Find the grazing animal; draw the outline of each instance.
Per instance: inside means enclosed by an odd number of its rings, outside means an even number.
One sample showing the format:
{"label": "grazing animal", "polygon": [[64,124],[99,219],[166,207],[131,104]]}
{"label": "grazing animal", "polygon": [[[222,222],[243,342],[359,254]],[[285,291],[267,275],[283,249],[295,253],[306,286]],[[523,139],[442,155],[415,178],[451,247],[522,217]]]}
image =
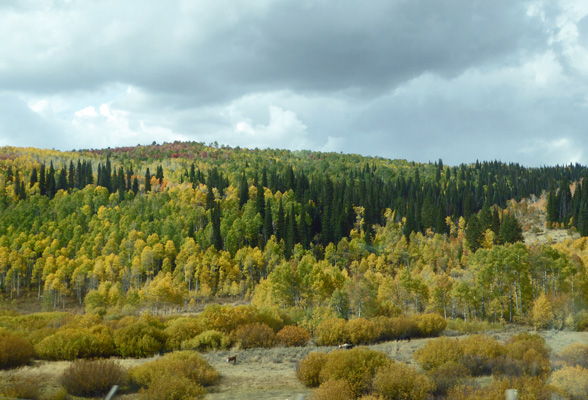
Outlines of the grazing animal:
{"label": "grazing animal", "polygon": [[354,348],[355,346],[352,344],[345,343],[338,346],[339,349],[349,350]]}
{"label": "grazing animal", "polygon": [[235,355],[233,356],[229,356],[226,360],[227,363],[231,363],[236,364],[237,360],[237,356]]}
{"label": "grazing animal", "polygon": [[406,340],[406,341],[410,342],[411,338],[409,334],[404,334],[400,336],[399,336],[396,341],[402,341]]}

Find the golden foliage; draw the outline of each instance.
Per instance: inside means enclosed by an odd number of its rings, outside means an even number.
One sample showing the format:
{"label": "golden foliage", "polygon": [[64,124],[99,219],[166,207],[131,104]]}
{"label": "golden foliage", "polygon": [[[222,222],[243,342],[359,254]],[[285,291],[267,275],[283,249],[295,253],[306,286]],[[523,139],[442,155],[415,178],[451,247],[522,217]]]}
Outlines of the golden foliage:
{"label": "golden foliage", "polygon": [[419,332],[419,336],[426,337],[433,337],[437,336],[446,329],[447,325],[447,321],[441,315],[437,314],[424,314],[416,317],[416,324]]}
{"label": "golden foliage", "polygon": [[312,394],[312,400],[353,400],[355,397],[352,391],[348,382],[344,380],[328,380],[330,381],[323,382],[316,391]]}
{"label": "golden foliage", "polygon": [[327,354],[319,352],[311,352],[297,364],[296,374],[297,378],[307,387],[318,387],[320,383],[320,373],[327,360]]}
{"label": "golden foliage", "polygon": [[583,368],[588,368],[588,344],[579,343],[575,343],[563,349],[560,356],[563,361],[569,366],[579,366]]}
{"label": "golden foliage", "polygon": [[550,383],[555,387],[557,391],[563,395],[568,397],[572,400],[586,399],[588,394],[588,370],[579,366],[568,366],[570,367],[565,367],[553,373]]}
{"label": "golden foliage", "polygon": [[232,333],[232,337],[241,344],[241,348],[270,348],[273,346],[275,339],[275,333],[268,325],[261,323],[254,323],[240,326]]}
{"label": "golden foliage", "polygon": [[349,335],[347,329],[347,325],[345,320],[340,318],[327,318],[318,325],[315,332],[317,339],[317,344],[323,346],[329,346],[338,345],[349,341]]}
{"label": "golden foliage", "polygon": [[293,325],[289,325],[282,328],[276,335],[276,342],[281,345],[289,347],[294,347],[305,346],[311,338],[311,334],[307,329]]}
{"label": "golden foliage", "polygon": [[463,350],[460,343],[457,339],[443,337],[438,339],[427,341],[425,345],[414,352],[413,357],[425,371],[430,371],[450,361],[460,363],[463,355]]}
{"label": "golden foliage", "polygon": [[30,341],[13,334],[0,330],[0,369],[5,369],[18,367],[26,364],[31,361],[35,354],[35,350]]}
{"label": "golden foliage", "polygon": [[110,360],[76,360],[63,372],[60,379],[60,383],[64,386],[68,393],[77,396],[83,396],[87,397],[105,395],[115,385],[122,385],[126,380],[126,370],[120,366],[117,362]]}
{"label": "golden foliage", "polygon": [[404,364],[393,362],[388,365],[380,369],[375,375],[373,382],[375,392],[386,399],[405,399],[424,400],[429,395],[433,388],[433,386],[428,377],[420,373],[415,369]]}

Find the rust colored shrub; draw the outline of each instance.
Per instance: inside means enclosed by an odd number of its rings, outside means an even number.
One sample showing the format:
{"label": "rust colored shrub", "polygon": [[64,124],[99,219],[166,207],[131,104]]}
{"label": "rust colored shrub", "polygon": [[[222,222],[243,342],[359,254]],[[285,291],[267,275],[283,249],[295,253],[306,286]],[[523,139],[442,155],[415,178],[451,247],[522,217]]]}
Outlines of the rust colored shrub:
{"label": "rust colored shrub", "polygon": [[327,360],[327,354],[319,352],[312,352],[299,362],[296,371],[297,378],[307,387],[318,387],[320,383],[319,375],[322,369]]}
{"label": "rust colored shrub", "polygon": [[563,349],[561,353],[561,358],[567,366],[579,366],[583,368],[588,368],[588,345],[580,343],[575,343]]}
{"label": "rust colored shrub", "polygon": [[432,313],[433,314],[426,314],[420,315],[416,317],[416,323],[418,331],[419,336],[424,337],[436,337],[446,329],[447,325],[447,321],[441,315]]}
{"label": "rust colored shrub", "polygon": [[320,373],[319,379],[321,383],[330,380],[346,380],[349,384],[353,393],[357,396],[365,392],[370,388],[372,380],[378,369],[387,366],[392,362],[384,353],[362,347],[356,348],[349,350],[335,350],[328,354],[327,359]]}
{"label": "rust colored shrub", "polygon": [[212,350],[216,350],[225,349],[229,348],[232,342],[230,337],[222,332],[209,330],[203,332],[194,338],[186,341],[182,342],[181,346],[182,350],[196,350],[204,352]]}
{"label": "rust colored shrub", "polygon": [[26,364],[31,361],[35,354],[34,346],[28,340],[7,332],[0,330],[0,369],[5,369],[18,367]]}
{"label": "rust colored shrub", "polygon": [[66,328],[58,331],[52,335],[47,337],[37,344],[35,348],[39,358],[46,360],[72,360],[80,358],[85,358],[108,357],[114,354],[115,350],[113,340],[109,334],[100,332],[94,333],[87,329],[80,329]]}
{"label": "rust colored shrub", "polygon": [[100,396],[106,394],[115,385],[122,385],[126,380],[126,370],[120,366],[117,362],[110,360],[76,360],[64,371],[60,378],[60,382],[65,388],[69,394],[88,397],[93,396]]}
{"label": "rust colored shrub", "polygon": [[192,351],[179,351],[177,352],[169,353],[155,360],[130,369],[129,374],[133,382],[142,387],[150,387],[152,383],[168,375],[181,376],[186,378],[195,384],[203,386],[207,386],[216,382],[219,376],[218,372],[205,360],[198,354]]}
{"label": "rust colored shrub", "polygon": [[388,365],[380,369],[375,375],[373,381],[373,386],[376,393],[387,399],[405,399],[424,400],[429,395],[433,388],[433,386],[428,377],[420,373],[415,369],[404,364],[393,362]]}
{"label": "rust colored shrub", "polygon": [[307,329],[293,325],[289,325],[282,328],[276,335],[276,342],[281,345],[289,347],[296,347],[305,346],[311,338],[311,334]]}
{"label": "rust colored shrub", "polygon": [[318,389],[314,392],[312,396],[312,400],[352,400],[356,397],[353,393],[348,382],[344,380],[330,380],[321,384]]}
{"label": "rust colored shrub", "polygon": [[420,348],[413,353],[413,357],[425,371],[430,371],[448,362],[452,361],[458,363],[462,362],[463,352],[460,342],[458,340],[450,338],[439,338],[437,339],[428,341],[422,348]]}
{"label": "rust colored shrub", "polygon": [[253,324],[249,324],[238,327],[232,334],[235,340],[240,342],[242,348],[270,348],[273,346],[275,339],[275,333],[268,325],[261,323],[255,323]]}
{"label": "rust colored shrub", "polygon": [[586,399],[588,396],[588,370],[579,366],[569,366],[555,372],[553,374],[550,381],[553,387],[561,394],[568,397],[569,399],[574,400]]}
{"label": "rust colored shrub", "polygon": [[183,376],[177,376],[166,374],[162,378],[155,381],[147,388],[142,388],[139,393],[139,398],[142,400],[191,400],[204,398],[206,391],[201,385],[196,384],[189,379]]}
{"label": "rust colored shrub", "polygon": [[497,359],[505,353],[505,348],[493,338],[486,335],[471,335],[461,340],[460,342],[463,352],[463,357],[462,364],[467,367],[471,374],[475,376],[486,375],[491,374],[496,359]]}
{"label": "rust colored shrub", "polygon": [[163,331],[152,325],[143,321],[139,320],[138,321],[115,331],[113,335],[114,343],[119,354],[123,357],[147,357],[157,353],[163,349],[166,341],[166,337]]}
{"label": "rust colored shrub", "polygon": [[349,342],[349,335],[347,329],[347,324],[344,319],[336,318],[329,318],[322,321],[316,328],[317,344],[320,345],[333,346],[348,342]]}

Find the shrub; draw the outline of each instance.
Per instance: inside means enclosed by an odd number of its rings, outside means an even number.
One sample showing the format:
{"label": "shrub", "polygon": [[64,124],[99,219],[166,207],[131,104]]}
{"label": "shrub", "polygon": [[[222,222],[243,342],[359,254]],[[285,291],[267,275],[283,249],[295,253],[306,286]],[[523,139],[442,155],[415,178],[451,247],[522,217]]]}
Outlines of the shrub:
{"label": "shrub", "polygon": [[543,358],[548,358],[550,351],[546,344],[544,339],[538,335],[527,333],[522,333],[513,336],[505,342],[506,347],[506,351],[509,355],[511,357],[518,360],[522,360],[523,356],[529,349],[533,349],[539,353]]}
{"label": "shrub", "polygon": [[232,342],[229,336],[222,332],[212,330],[208,330],[203,332],[194,338],[186,341],[182,342],[181,346],[182,350],[196,350],[204,352],[212,350],[226,349],[229,348]]}
{"label": "shrub", "polygon": [[428,377],[420,373],[415,369],[404,364],[393,362],[387,366],[380,369],[375,375],[373,382],[375,392],[386,399],[406,399],[423,400],[429,395],[433,388],[433,386]]}
{"label": "shrub", "polygon": [[322,369],[327,360],[327,354],[319,352],[312,352],[299,362],[296,371],[297,378],[307,387],[318,387],[320,383],[319,375]]}
{"label": "shrub", "polygon": [[30,399],[38,399],[40,395],[40,388],[38,382],[38,378],[34,376],[13,376],[11,380],[7,380],[4,382],[0,382],[0,396],[4,396],[9,398]]}
{"label": "shrub", "polygon": [[31,361],[35,354],[34,346],[27,340],[16,335],[0,330],[0,369],[5,369],[18,367],[26,364]]}
{"label": "shrub", "polygon": [[429,341],[421,348],[420,348],[413,353],[413,357],[425,371],[432,370],[448,362],[452,361],[458,363],[462,361],[463,352],[460,343],[457,339],[445,338],[441,338]]}
{"label": "shrub", "polygon": [[122,385],[126,380],[126,370],[120,366],[117,362],[110,360],[75,360],[63,373],[60,379],[60,383],[64,386],[68,393],[77,396],[83,396],[87,397],[104,395],[115,385]]}
{"label": "shrub", "polygon": [[374,328],[374,323],[364,318],[357,318],[349,321],[347,323],[346,329],[349,337],[349,341],[355,345],[366,344],[374,343],[377,339],[378,333]]}
{"label": "shrub", "polygon": [[215,330],[227,333],[229,333],[235,330],[240,326],[249,324],[253,321],[257,321],[258,313],[255,307],[251,306],[239,306],[235,307],[227,306],[222,306],[218,305],[210,305],[206,307],[200,316],[202,322],[206,330]]}
{"label": "shrub", "polygon": [[552,386],[556,388],[557,391],[563,395],[568,397],[572,400],[586,399],[588,392],[588,369],[577,366],[572,366],[568,367],[565,367],[553,373],[551,380]]}
{"label": "shrub", "polygon": [[448,328],[454,330],[458,331],[462,333],[467,334],[481,333],[486,332],[492,329],[496,329],[501,326],[497,324],[491,324],[486,321],[482,321],[475,319],[464,320],[458,318],[448,321]]}
{"label": "shrub", "polygon": [[587,331],[588,331],[588,311],[584,310],[583,310],[576,314],[575,319],[575,329],[580,332]]}
{"label": "shrub", "polygon": [[561,359],[569,366],[579,366],[583,368],[588,368],[588,344],[575,343],[563,349],[561,353]]}
{"label": "shrub", "polygon": [[293,325],[289,325],[282,328],[276,335],[276,342],[281,345],[289,347],[298,347],[305,346],[311,338],[311,334],[307,329]]}
{"label": "shrub", "polygon": [[114,346],[112,338],[108,334],[100,332],[94,333],[86,329],[78,329],[69,328],[58,331],[52,335],[45,338],[35,346],[39,358],[47,360],[72,360],[80,358],[86,358],[107,357],[114,354]]}
{"label": "shrub", "polygon": [[155,381],[147,388],[141,388],[139,398],[142,400],[159,400],[163,399],[168,400],[191,400],[204,398],[206,391],[202,386],[194,383],[189,379],[183,376],[177,376],[166,374],[162,378]]}
{"label": "shrub", "polygon": [[344,380],[330,380],[321,384],[319,388],[314,392],[312,396],[312,400],[352,400],[356,397],[353,393],[348,382]]}
{"label": "shrub", "polygon": [[449,390],[447,398],[454,400],[504,400],[506,390],[510,389],[514,389],[518,391],[518,398],[523,399],[548,400],[552,399],[550,390],[540,378],[522,377],[516,378],[494,379],[489,385],[482,389],[461,385]]}
{"label": "shrub", "polygon": [[349,350],[336,350],[328,354],[327,359],[320,373],[319,378],[321,383],[332,379],[337,380],[343,379],[348,382],[353,392],[356,396],[367,391],[376,372],[380,368],[388,365],[391,361],[385,354],[377,351],[362,347]]}
{"label": "shrub", "polygon": [[463,384],[465,379],[470,375],[470,371],[464,366],[454,361],[450,361],[429,372],[429,376],[434,385],[434,394],[438,396],[444,396],[448,390],[460,384]]}
{"label": "shrub", "polygon": [[463,365],[468,368],[471,374],[475,376],[491,374],[494,363],[494,361],[505,353],[505,348],[493,338],[485,335],[471,335],[460,341],[463,352]]}
{"label": "shrub", "polygon": [[317,344],[320,345],[328,345],[332,346],[341,344],[349,341],[349,336],[346,327],[346,322],[344,319],[336,318],[327,318],[320,323],[316,328]]}
{"label": "shrub", "polygon": [[193,338],[202,333],[203,329],[198,320],[194,318],[177,318],[169,321],[164,331],[166,338],[165,348],[168,350],[177,350],[181,348],[182,342]]}
{"label": "shrub", "polygon": [[155,360],[130,369],[129,374],[133,382],[142,387],[150,387],[152,383],[169,375],[181,376],[187,378],[193,383],[203,386],[207,386],[213,384],[219,377],[218,372],[205,360],[198,354],[192,351],[180,351],[167,354]]}
{"label": "shrub", "polygon": [[443,317],[438,314],[424,314],[416,317],[416,323],[418,331],[419,336],[426,337],[435,337],[445,330],[447,326],[447,321]]}
{"label": "shrub", "polygon": [[163,349],[166,341],[165,334],[159,329],[140,320],[114,332],[113,339],[118,353],[123,357],[146,357],[157,353]]}
{"label": "shrub", "polygon": [[241,347],[245,349],[248,348],[270,348],[273,346],[275,339],[275,333],[268,325],[261,323],[254,323],[241,326],[234,331],[232,336],[241,343]]}
{"label": "shrub", "polygon": [[418,326],[415,318],[413,318],[406,316],[401,316],[392,318],[388,321],[389,337],[392,339],[396,339],[402,336],[407,335],[413,337],[418,336]]}

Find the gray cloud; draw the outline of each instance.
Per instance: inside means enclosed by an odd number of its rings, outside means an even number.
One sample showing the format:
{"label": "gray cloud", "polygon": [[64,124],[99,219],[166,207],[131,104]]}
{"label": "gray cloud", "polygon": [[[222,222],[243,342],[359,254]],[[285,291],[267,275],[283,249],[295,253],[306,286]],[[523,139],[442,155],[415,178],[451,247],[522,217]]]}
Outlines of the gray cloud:
{"label": "gray cloud", "polygon": [[[534,165],[587,160],[582,143],[586,109],[588,11],[580,0],[561,2],[464,1],[327,1],[261,0],[253,2],[217,1],[124,1],[29,0],[1,2],[0,35],[11,40],[0,41],[0,100],[8,109],[14,108],[13,116],[0,115],[0,140],[7,144],[35,144],[66,149],[110,146],[178,140],[194,140],[252,147],[279,147],[351,152],[420,161],[443,159],[452,164],[480,159],[498,159]],[[24,128],[20,139],[13,139],[8,132]]]}

